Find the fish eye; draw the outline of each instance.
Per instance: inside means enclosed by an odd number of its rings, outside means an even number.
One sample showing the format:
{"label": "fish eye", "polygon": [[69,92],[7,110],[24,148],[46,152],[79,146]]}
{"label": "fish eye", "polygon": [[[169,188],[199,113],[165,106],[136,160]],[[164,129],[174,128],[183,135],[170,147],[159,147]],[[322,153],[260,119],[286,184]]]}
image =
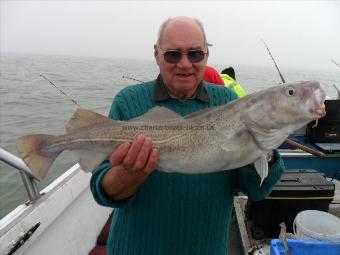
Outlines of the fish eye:
{"label": "fish eye", "polygon": [[288,96],[294,96],[295,94],[295,89],[291,87],[289,87],[285,90],[285,94]]}

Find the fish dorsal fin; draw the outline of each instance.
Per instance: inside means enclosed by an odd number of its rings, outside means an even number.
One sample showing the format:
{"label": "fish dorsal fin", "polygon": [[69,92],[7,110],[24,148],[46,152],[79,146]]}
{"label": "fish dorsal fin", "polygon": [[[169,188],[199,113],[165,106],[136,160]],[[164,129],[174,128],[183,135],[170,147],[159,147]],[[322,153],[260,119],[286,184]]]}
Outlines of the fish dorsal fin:
{"label": "fish dorsal fin", "polygon": [[112,122],[112,120],[100,114],[87,110],[83,108],[78,108],[69,121],[66,126],[66,133],[68,133],[73,130],[86,127],[92,127],[99,124]]}
{"label": "fish dorsal fin", "polygon": [[136,118],[129,120],[132,121],[168,121],[183,120],[183,117],[178,114],[175,112],[165,107],[161,107],[157,106],[149,110],[149,111],[142,115]]}

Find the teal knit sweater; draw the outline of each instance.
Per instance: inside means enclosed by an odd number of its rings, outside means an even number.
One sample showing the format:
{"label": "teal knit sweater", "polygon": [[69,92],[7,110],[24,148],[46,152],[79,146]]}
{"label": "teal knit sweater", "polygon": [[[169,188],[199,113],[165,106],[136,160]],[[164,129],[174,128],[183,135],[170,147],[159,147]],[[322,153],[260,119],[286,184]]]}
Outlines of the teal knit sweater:
{"label": "teal knit sweater", "polygon": [[[233,197],[239,189],[253,200],[261,200],[270,193],[272,187],[281,176],[283,169],[283,163],[277,151],[274,155],[276,159],[269,172],[268,176],[259,188],[260,179],[255,170],[249,166],[238,169],[206,174],[187,174],[167,173],[156,171],[152,173],[146,181],[132,197],[123,201],[112,201],[106,195],[101,186],[102,177],[112,167],[107,160],[94,170],[90,185],[95,200],[102,205],[116,208],[112,222],[107,247],[107,254],[122,255],[179,255],[184,254],[201,255],[217,255],[228,254],[227,249],[228,231],[233,205]],[[142,115],[154,106],[165,106],[183,116],[201,109],[224,104],[238,97],[225,87],[203,83],[208,93],[210,100],[209,104],[196,100],[182,100],[170,99],[157,103],[154,99],[154,92],[155,80],[144,84],[127,87],[118,93],[113,102],[109,116],[113,119],[126,120]]]}

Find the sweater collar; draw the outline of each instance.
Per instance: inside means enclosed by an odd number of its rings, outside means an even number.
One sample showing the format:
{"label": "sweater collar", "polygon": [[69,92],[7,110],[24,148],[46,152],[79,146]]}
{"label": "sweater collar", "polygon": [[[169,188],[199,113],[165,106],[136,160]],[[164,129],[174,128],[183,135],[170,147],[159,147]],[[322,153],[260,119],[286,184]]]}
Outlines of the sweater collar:
{"label": "sweater collar", "polygon": [[[154,92],[154,97],[156,102],[166,101],[167,100],[175,97],[171,95],[163,81],[163,80],[160,74],[159,74],[156,80],[156,84]],[[203,82],[200,82],[192,98],[189,99],[193,100],[196,99],[205,103],[209,103],[209,97],[206,89],[204,85],[203,87]]]}

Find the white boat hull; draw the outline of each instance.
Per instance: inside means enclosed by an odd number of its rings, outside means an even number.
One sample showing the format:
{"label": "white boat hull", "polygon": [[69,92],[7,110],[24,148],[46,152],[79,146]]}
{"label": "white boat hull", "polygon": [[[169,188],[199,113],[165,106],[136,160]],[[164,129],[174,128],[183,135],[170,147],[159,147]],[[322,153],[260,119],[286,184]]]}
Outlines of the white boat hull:
{"label": "white boat hull", "polygon": [[19,206],[0,221],[0,254],[8,254],[16,242],[36,224],[41,223],[32,235],[14,254],[36,255],[45,254],[56,255],[65,254],[70,255],[87,254],[96,244],[96,240],[98,235],[113,209],[100,206],[93,199],[89,186],[91,174],[84,173],[77,164],[70,169],[42,191],[43,196],[32,204]]}

